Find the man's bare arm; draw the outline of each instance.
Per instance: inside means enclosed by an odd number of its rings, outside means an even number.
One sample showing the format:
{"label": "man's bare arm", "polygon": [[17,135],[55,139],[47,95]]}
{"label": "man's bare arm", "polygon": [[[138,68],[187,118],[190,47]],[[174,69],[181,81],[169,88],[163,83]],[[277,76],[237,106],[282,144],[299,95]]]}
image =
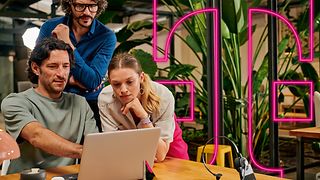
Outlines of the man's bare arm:
{"label": "man's bare arm", "polygon": [[69,141],[60,136],[48,129],[44,127],[38,122],[31,122],[25,126],[22,130],[20,134],[20,136],[26,140],[31,144],[36,147],[48,153],[58,156],[62,157],[77,158],[81,158],[82,150],[82,145],[77,144]]}

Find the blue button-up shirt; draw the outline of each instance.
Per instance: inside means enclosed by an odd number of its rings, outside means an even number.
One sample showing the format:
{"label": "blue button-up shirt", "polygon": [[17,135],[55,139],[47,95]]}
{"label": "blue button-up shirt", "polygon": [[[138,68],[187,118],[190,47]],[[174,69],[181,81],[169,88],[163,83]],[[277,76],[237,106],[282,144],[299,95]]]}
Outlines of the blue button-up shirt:
{"label": "blue button-up shirt", "polygon": [[78,81],[88,89],[84,90],[76,86],[67,86],[65,90],[66,91],[75,93],[85,97],[88,100],[96,100],[102,88],[95,91],[96,88],[100,85],[106,74],[108,66],[113,54],[115,48],[116,42],[116,37],[113,31],[96,19],[94,19],[91,26],[89,31],[81,37],[80,41],[77,41],[71,27],[72,21],[71,17],[66,16],[50,19],[44,23],[41,27],[39,35],[37,41],[38,42],[47,37],[49,37],[56,26],[61,23],[69,26],[70,30],[70,39],[73,44],[75,48],[74,52],[75,58],[75,66],[71,69],[71,73],[77,81]]}

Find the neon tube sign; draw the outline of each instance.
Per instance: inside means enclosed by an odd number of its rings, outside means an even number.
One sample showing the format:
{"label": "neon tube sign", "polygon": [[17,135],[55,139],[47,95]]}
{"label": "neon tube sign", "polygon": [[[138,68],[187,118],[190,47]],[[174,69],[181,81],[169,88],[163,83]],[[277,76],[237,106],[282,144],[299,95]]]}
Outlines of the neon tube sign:
{"label": "neon tube sign", "polygon": [[[273,114],[272,119],[277,122],[286,121],[296,121],[300,122],[311,121],[314,113],[313,110],[313,95],[314,85],[312,81],[274,81],[272,84],[273,91],[271,92],[273,108],[271,110]],[[247,59],[248,67],[248,118],[248,141],[249,139],[248,147],[250,159],[255,166],[264,171],[271,172],[278,172],[282,178],[285,171],[281,168],[274,168],[266,167],[258,163],[253,154],[252,138],[253,133],[252,130],[252,95],[253,91],[252,86],[252,73],[251,69],[253,68],[252,45],[252,15],[255,13],[260,13],[275,17],[287,25],[293,34],[295,38],[297,45],[298,58],[300,62],[312,62],[314,57],[313,40],[314,36],[313,27],[314,13],[313,15],[314,0],[309,0],[310,7],[309,18],[309,50],[310,54],[309,57],[303,57],[301,41],[296,30],[287,18],[282,16],[282,15],[267,9],[249,8],[248,13],[248,61]],[[296,119],[291,118],[289,119],[279,119],[276,115],[276,97],[277,92],[276,87],[281,84],[286,85],[306,85],[310,87],[310,102],[309,106],[310,112],[309,117]],[[220,18],[220,13],[218,9],[214,8],[206,8],[194,11],[187,14],[178,19],[169,32],[165,43],[164,52],[164,56],[159,58],[157,51],[158,40],[157,33],[157,0],[153,0],[153,57],[155,62],[166,62],[168,59],[168,54],[171,40],[173,37],[175,31],[179,25],[187,19],[198,14],[205,13],[212,13],[214,17],[214,40],[213,38],[214,46],[214,78],[213,76],[214,84],[214,91],[216,95],[219,95],[218,83],[220,78],[220,74],[218,74],[219,67],[217,66],[219,58],[217,42],[219,35],[217,29],[218,18]],[[214,136],[218,137],[219,118],[218,105],[219,107],[218,97],[214,99],[214,132]],[[212,164],[216,158],[218,149],[218,139],[215,137],[215,147],[213,159],[210,164]],[[179,81],[171,82],[165,82],[169,84],[189,83],[190,81],[177,82]],[[193,97],[191,100],[192,104],[191,108],[194,109]],[[191,116],[191,120],[193,120],[193,113]],[[193,89],[189,90],[193,93]],[[181,121],[185,121],[182,118]]]}

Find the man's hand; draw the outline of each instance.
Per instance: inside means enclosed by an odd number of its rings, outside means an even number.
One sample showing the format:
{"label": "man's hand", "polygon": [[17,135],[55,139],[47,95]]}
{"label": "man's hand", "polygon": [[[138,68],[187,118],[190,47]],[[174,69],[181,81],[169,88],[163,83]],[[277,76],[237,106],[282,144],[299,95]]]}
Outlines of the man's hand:
{"label": "man's hand", "polygon": [[71,75],[69,79],[69,85],[76,86],[77,86],[85,90],[86,88],[84,85],[79,82],[80,81],[75,80],[74,76]]}
{"label": "man's hand", "polygon": [[70,30],[68,26],[63,24],[58,24],[52,32],[52,35],[57,38],[61,40],[70,45],[73,50],[75,49],[69,37]]}

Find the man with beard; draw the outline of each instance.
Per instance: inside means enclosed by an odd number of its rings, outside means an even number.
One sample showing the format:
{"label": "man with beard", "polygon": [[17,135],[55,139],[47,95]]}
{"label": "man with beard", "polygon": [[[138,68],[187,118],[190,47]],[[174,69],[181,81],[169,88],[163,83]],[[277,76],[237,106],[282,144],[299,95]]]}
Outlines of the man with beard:
{"label": "man with beard", "polygon": [[104,82],[104,78],[116,44],[116,37],[112,30],[108,28],[96,19],[105,9],[107,6],[107,0],[62,0],[61,3],[62,9],[67,15],[63,17],[55,18],[49,20],[42,25],[37,42],[41,41],[43,38],[53,36],[69,44],[74,51],[75,59],[75,65],[71,70],[71,75],[67,86],[65,90],[66,91],[75,93],[85,97],[94,113],[97,125],[101,133],[101,125],[97,103],[97,99],[99,94],[102,89]]}
{"label": "man with beard", "polygon": [[21,154],[20,158],[11,161],[8,171],[8,173],[15,173],[20,172],[25,169],[37,168],[41,168],[45,169],[51,167],[70,165],[75,163],[75,159],[81,157],[82,151],[82,145],[79,144],[84,135],[90,133],[99,132],[92,112],[84,97],[71,93],[63,92],[68,80],[71,66],[74,60],[73,51],[70,46],[61,40],[51,37],[40,42],[31,53],[28,63],[28,76],[31,82],[38,85],[37,87],[29,89],[23,92],[9,94],[2,102],[1,109],[5,119],[5,127],[7,132],[18,142]]}

